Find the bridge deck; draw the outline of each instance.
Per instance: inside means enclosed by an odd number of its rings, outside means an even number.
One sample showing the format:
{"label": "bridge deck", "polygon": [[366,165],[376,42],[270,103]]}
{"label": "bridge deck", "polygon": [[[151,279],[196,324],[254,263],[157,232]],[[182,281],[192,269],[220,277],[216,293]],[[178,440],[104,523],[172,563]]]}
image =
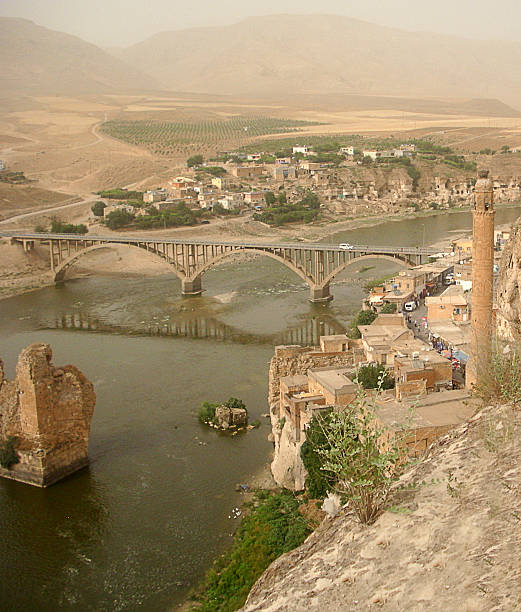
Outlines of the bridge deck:
{"label": "bridge deck", "polygon": [[349,245],[349,248],[342,248],[337,244],[329,244],[312,242],[282,243],[237,242],[205,240],[186,240],[174,238],[162,238],[147,236],[111,236],[39,233],[5,231],[0,233],[0,237],[8,237],[23,240],[38,240],[42,241],[49,240],[72,241],[78,243],[85,242],[133,244],[137,243],[191,245],[220,246],[237,248],[258,249],[280,249],[305,250],[333,252],[349,252],[383,254],[423,255],[427,256],[437,254],[439,250],[422,247],[403,247],[375,245]]}

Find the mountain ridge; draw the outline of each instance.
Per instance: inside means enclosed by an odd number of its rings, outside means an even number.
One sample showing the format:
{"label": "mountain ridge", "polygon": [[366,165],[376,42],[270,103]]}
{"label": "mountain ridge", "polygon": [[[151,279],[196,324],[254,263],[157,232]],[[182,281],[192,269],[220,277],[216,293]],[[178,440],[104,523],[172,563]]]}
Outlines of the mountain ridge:
{"label": "mountain ridge", "polygon": [[46,28],[26,19],[18,18],[0,17],[0,72],[2,76],[3,94],[9,93],[41,95],[45,94],[102,93],[114,92],[123,90],[159,88],[159,82],[96,46],[70,34],[60,32]]}
{"label": "mountain ridge", "polygon": [[324,15],[272,15],[260,17],[250,17],[236,24],[160,32],[119,52],[118,56],[149,72],[166,87],[175,89],[175,84],[182,80],[184,90],[202,93],[260,94],[269,91],[273,93],[343,93],[484,98],[498,98],[521,107],[521,76],[516,68],[521,61],[521,43],[480,41],[426,32],[412,32],[343,17]]}

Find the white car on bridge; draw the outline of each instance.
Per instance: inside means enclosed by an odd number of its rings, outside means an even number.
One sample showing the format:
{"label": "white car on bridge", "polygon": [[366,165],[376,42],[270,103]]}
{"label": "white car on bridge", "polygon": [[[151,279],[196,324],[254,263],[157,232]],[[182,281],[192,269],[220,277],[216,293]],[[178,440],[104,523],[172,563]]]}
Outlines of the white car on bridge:
{"label": "white car on bridge", "polygon": [[342,243],[338,245],[338,249],[339,248],[343,250],[351,250],[354,248],[353,245],[352,245],[348,243]]}

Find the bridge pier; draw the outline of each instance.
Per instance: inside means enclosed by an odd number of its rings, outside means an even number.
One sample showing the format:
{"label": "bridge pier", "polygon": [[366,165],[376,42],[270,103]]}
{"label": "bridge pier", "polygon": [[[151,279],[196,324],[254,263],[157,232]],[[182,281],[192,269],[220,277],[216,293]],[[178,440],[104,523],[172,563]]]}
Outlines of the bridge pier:
{"label": "bridge pier", "polygon": [[330,301],[334,298],[330,293],[329,283],[322,287],[310,287],[310,296],[309,300],[313,303],[322,303]]}
{"label": "bridge pier", "polygon": [[202,285],[201,278],[200,276],[193,279],[182,279],[182,296],[194,296],[202,294]]}

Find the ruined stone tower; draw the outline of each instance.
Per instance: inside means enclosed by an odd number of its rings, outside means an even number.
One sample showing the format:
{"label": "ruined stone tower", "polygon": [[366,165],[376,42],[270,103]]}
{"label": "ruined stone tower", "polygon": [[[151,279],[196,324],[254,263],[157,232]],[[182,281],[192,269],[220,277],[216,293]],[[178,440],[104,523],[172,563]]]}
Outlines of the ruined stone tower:
{"label": "ruined stone tower", "polygon": [[490,361],[492,330],[493,282],[494,247],[494,220],[495,212],[493,206],[494,195],[492,182],[488,177],[488,171],[480,171],[475,188],[475,197],[473,213],[472,281],[472,314],[471,318],[472,332],[471,359],[467,367],[466,384],[469,389],[479,380],[480,372],[485,372]]}

